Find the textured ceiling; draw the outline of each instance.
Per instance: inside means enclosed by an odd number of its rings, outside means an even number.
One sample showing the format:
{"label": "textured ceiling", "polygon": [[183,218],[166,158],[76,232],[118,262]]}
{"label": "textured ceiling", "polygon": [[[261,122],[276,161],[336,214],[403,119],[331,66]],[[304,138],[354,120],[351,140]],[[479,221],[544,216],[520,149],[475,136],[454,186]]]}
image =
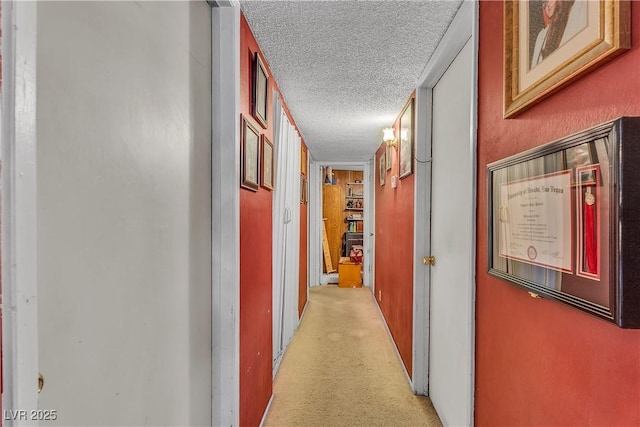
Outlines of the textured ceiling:
{"label": "textured ceiling", "polygon": [[314,159],[326,161],[364,161],[370,159],[382,141],[382,128],[392,124],[412,91],[416,88],[420,75],[462,2],[458,1],[393,1],[348,0],[314,1],[269,1],[251,0],[241,2],[241,8],[257,40],[305,141],[309,147]]}

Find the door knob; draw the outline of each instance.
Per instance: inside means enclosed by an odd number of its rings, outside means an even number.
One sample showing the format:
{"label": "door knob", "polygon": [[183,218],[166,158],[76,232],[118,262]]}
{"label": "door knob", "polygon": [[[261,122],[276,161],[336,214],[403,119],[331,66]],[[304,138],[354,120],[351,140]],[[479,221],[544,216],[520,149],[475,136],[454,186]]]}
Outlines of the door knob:
{"label": "door knob", "polygon": [[428,265],[435,266],[436,264],[436,258],[433,256],[429,256],[427,257],[423,257],[423,264]]}

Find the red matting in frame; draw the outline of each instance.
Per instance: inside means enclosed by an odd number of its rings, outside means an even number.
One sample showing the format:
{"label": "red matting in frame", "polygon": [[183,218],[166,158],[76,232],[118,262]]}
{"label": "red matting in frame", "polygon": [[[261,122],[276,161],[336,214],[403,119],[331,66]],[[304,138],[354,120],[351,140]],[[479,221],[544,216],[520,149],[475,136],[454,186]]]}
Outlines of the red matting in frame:
{"label": "red matting in frame", "polygon": [[599,281],[601,270],[601,216],[600,211],[601,199],[600,165],[596,164],[576,168],[576,234],[577,238],[576,253],[577,264],[576,271],[577,276]]}

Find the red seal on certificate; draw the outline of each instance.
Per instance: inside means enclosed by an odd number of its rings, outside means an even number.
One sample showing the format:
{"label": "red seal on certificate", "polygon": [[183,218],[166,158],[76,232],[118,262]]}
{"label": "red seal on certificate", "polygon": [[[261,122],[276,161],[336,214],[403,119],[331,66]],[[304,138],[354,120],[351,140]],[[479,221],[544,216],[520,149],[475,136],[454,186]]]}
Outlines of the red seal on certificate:
{"label": "red seal on certificate", "polygon": [[529,246],[527,249],[527,253],[528,257],[532,260],[535,260],[537,257],[537,251],[535,247],[533,246]]}

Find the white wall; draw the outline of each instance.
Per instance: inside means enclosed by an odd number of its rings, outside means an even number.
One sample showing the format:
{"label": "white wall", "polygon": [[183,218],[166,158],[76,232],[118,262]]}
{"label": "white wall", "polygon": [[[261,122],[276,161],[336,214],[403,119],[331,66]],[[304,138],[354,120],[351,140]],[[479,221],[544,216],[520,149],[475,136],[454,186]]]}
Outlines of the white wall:
{"label": "white wall", "polygon": [[210,182],[211,82],[211,12],[209,6],[204,2],[38,2],[37,14],[37,204],[39,368],[46,381],[38,406],[59,411],[55,425],[199,425],[211,423],[211,186]]}

